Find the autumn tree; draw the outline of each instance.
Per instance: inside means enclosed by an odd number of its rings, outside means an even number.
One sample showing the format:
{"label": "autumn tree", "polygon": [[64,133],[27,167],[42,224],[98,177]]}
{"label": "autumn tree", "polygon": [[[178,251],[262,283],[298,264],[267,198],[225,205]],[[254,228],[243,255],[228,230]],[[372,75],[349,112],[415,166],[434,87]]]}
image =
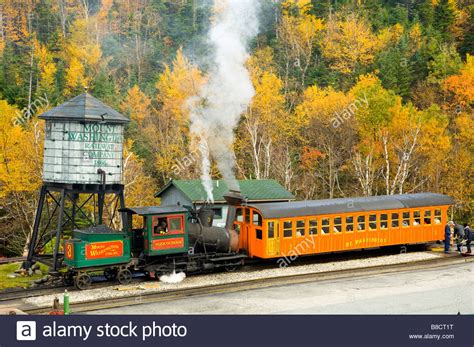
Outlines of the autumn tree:
{"label": "autumn tree", "polygon": [[[285,98],[283,94],[283,83],[276,74],[272,51],[268,48],[256,52],[248,64],[251,74],[252,81],[255,89],[255,95],[249,108],[244,116],[238,132],[236,148],[242,155],[242,159],[239,164],[242,173],[249,177],[260,179],[270,178],[275,172],[271,169],[275,166],[273,161],[277,152],[287,143],[287,138],[293,134],[290,124],[290,118],[286,112]],[[246,158],[252,158],[249,170],[244,168]]]}
{"label": "autumn tree", "polygon": [[36,120],[22,126],[15,125],[15,118],[21,115],[17,109],[1,99],[0,107],[0,203],[2,207],[1,224],[0,232],[8,238],[10,250],[17,254],[23,254],[29,237],[32,232],[39,188],[41,184],[42,160],[42,131]]}
{"label": "autumn tree", "polygon": [[326,59],[330,61],[331,68],[338,71],[343,74],[348,75],[353,73],[357,67],[367,65],[373,62],[375,54],[381,47],[379,40],[365,20],[358,18],[354,13],[345,18],[339,18],[329,19],[325,29],[325,34],[321,46],[322,52]]}
{"label": "autumn tree", "polygon": [[[340,182],[341,171],[348,162],[355,139],[355,134],[353,126],[354,120],[354,112],[364,103],[363,99],[354,100],[350,95],[337,91],[330,87],[323,89],[314,86],[308,88],[304,94],[302,103],[297,108],[296,112],[303,121],[303,137],[305,141],[302,157],[302,165],[306,172],[316,180],[320,181],[321,192],[317,196],[333,198],[337,195],[344,195]],[[313,158],[317,154],[317,158]]]}
{"label": "autumn tree", "polygon": [[317,18],[310,13],[312,6],[310,0],[300,0],[296,1],[286,1],[282,3],[283,13],[277,29],[277,33],[281,45],[281,49],[284,59],[284,76],[285,92],[288,93],[291,84],[290,79],[295,76],[298,80],[297,85],[297,90],[303,90],[306,84],[306,79],[309,67],[313,64],[315,59],[314,54],[315,49],[319,35],[324,27],[322,20]]}
{"label": "autumn tree", "polygon": [[[157,90],[156,101],[157,105],[152,112],[144,121],[143,133],[145,145],[153,155],[153,162],[159,181],[163,184],[176,175],[173,169],[177,162],[183,160],[192,148],[189,133],[189,116],[188,103],[190,98],[198,94],[197,92],[204,79],[200,71],[188,61],[180,50],[171,66],[165,65],[165,71],[159,76],[156,86]],[[192,177],[196,163],[191,163],[186,170],[180,170],[179,177],[186,178]]]}

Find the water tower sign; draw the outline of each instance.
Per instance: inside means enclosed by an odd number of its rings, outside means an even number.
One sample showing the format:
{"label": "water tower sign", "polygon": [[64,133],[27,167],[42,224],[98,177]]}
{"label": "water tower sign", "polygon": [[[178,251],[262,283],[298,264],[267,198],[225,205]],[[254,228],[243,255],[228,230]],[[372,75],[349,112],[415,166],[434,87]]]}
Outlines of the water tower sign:
{"label": "water tower sign", "polygon": [[109,124],[93,122],[84,122],[80,123],[67,121],[61,121],[47,121],[46,128],[44,168],[43,175],[44,181],[85,184],[96,184],[100,182],[100,178],[97,173],[100,168],[107,173],[106,179],[107,183],[121,183],[122,177],[123,124]]}

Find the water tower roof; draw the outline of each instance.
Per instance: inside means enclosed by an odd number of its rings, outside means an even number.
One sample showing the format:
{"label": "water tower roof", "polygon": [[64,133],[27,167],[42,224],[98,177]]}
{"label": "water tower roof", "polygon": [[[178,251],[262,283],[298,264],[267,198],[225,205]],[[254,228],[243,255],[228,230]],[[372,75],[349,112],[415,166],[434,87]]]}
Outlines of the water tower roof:
{"label": "water tower roof", "polygon": [[85,121],[104,121],[108,123],[128,123],[129,119],[86,92],[85,92],[44,113],[38,118],[48,120],[76,121],[78,122]]}

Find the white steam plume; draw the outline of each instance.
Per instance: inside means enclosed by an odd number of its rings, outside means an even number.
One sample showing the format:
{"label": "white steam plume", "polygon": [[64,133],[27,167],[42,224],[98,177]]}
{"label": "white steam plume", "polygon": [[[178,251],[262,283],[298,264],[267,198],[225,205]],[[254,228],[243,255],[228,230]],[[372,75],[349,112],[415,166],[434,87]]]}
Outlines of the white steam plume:
{"label": "white steam plume", "polygon": [[250,42],[258,33],[258,0],[214,0],[214,13],[215,17],[208,35],[213,54],[211,67],[208,81],[201,89],[198,96],[190,100],[191,132],[200,139],[200,147],[208,149],[201,152],[203,158],[201,178],[209,200],[213,202],[212,185],[210,174],[210,156],[216,161],[218,168],[230,189],[240,190],[234,175],[235,157],[232,147],[234,140],[234,130],[238,123],[241,115],[248,107],[255,93],[250,77],[245,65],[249,55],[247,49]]}

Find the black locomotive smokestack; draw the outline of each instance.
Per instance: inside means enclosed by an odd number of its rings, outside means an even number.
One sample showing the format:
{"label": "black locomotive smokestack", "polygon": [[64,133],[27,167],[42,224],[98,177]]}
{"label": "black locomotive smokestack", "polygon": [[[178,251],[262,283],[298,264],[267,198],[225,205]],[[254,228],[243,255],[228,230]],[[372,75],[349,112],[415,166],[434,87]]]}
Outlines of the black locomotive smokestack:
{"label": "black locomotive smokestack", "polygon": [[225,193],[224,198],[228,204],[228,210],[226,222],[226,226],[225,227],[229,234],[230,238],[230,247],[233,251],[237,251],[239,247],[239,235],[234,229],[233,224],[235,220],[236,216],[236,210],[239,205],[240,207],[244,199],[240,192],[236,190],[231,190],[226,194]]}

